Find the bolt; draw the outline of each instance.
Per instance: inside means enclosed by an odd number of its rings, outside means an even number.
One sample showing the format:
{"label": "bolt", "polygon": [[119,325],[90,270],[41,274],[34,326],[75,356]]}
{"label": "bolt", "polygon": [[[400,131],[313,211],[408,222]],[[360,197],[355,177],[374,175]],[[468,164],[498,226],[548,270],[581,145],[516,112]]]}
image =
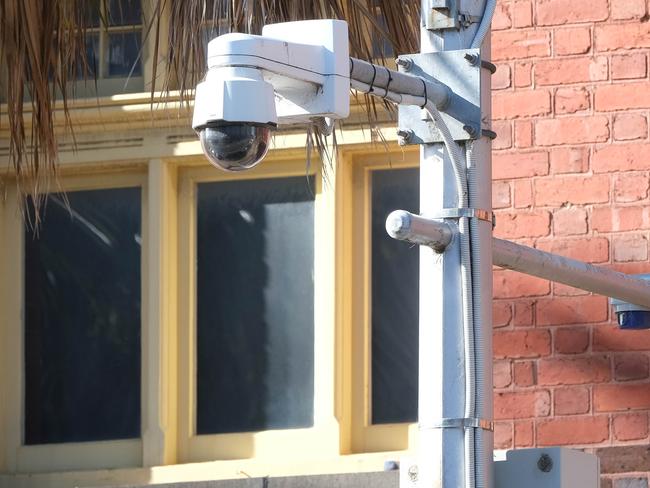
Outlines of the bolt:
{"label": "bolt", "polygon": [[478,132],[478,131],[475,126],[469,125],[464,125],[463,128],[468,134],[469,136],[473,138],[477,136]]}
{"label": "bolt", "polygon": [[553,467],[553,461],[551,457],[547,454],[542,454],[539,459],[537,463],[538,469],[543,472],[547,473],[551,471]]}
{"label": "bolt", "polygon": [[418,466],[416,465],[411,465],[408,470],[408,475],[411,482],[414,483],[418,481]]}
{"label": "bolt", "polygon": [[469,53],[466,53],[464,56],[468,63],[474,66],[478,64],[479,61],[479,57],[477,55]]}
{"label": "bolt", "polygon": [[412,139],[414,134],[412,130],[408,129],[400,129],[397,131],[398,141],[399,145],[403,146],[407,144]]}
{"label": "bolt", "polygon": [[411,70],[413,66],[413,62],[411,58],[405,57],[400,57],[396,59],[396,63],[398,67],[402,69],[402,71],[403,71],[407,72]]}

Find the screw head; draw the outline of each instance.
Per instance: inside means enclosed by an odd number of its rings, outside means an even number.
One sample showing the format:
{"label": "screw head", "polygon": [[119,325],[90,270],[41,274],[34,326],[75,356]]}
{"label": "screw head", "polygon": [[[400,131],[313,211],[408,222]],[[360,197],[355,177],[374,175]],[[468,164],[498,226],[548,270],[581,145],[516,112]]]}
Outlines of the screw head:
{"label": "screw head", "polygon": [[478,135],[478,131],[477,128],[471,125],[464,125],[463,128],[468,134],[471,137],[475,137]]}
{"label": "screw head", "polygon": [[466,53],[464,56],[468,63],[474,66],[475,65],[478,63],[479,59],[479,58],[477,55],[469,53]]}
{"label": "screw head", "polygon": [[539,459],[537,463],[538,469],[543,472],[547,473],[551,471],[553,467],[553,461],[551,457],[547,454],[542,454]]}

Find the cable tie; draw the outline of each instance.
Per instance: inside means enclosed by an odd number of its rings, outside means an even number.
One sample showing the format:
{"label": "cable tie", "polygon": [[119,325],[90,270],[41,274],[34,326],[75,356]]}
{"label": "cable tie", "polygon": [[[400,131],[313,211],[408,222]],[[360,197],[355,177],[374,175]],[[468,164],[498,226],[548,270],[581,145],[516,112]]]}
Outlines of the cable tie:
{"label": "cable tie", "polygon": [[370,87],[369,92],[370,93],[374,92],[374,84],[376,80],[377,70],[375,65],[373,64],[370,65],[373,67],[373,75],[372,79],[370,83]]}
{"label": "cable tie", "polygon": [[422,77],[421,80],[423,82],[424,90],[424,100],[425,98],[424,104],[419,108],[424,109],[426,107],[428,100],[427,85],[425,80]]}
{"label": "cable tie", "polygon": [[352,75],[354,68],[354,61],[352,57],[350,57],[350,77],[352,77]]}
{"label": "cable tie", "polygon": [[386,67],[384,67],[386,70],[388,77],[388,81],[386,87],[386,92],[383,98],[385,99],[388,95],[391,82],[392,84],[393,79],[391,75],[391,71]]}

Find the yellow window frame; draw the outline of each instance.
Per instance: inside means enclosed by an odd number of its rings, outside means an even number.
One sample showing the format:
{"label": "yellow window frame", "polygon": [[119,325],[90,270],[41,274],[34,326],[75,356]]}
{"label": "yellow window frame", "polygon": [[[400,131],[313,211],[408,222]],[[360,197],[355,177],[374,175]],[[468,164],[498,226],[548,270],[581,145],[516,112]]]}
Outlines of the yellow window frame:
{"label": "yellow window frame", "polygon": [[[335,347],[334,264],[334,186],[323,182],[322,173],[318,164],[307,166],[304,150],[290,151],[274,151],[255,169],[242,173],[226,173],[210,167],[186,167],[179,170],[179,369],[179,401],[178,450],[178,463],[254,459],[262,463],[278,461],[334,458],[339,455],[340,429],[334,410],[335,373],[334,354]],[[196,359],[195,355],[196,335],[196,278],[195,273],[196,253],[196,188],[198,183],[303,176],[315,175],[314,228],[314,420],[313,427],[238,433],[203,435],[196,435]]]}
{"label": "yellow window frame", "polygon": [[[0,326],[0,344],[4,364],[0,371],[5,399],[1,412],[4,429],[4,460],[8,473],[32,473],[69,470],[86,469],[90,466],[96,469],[109,468],[136,467],[142,465],[143,444],[141,439],[116,440],[39,445],[23,445],[24,409],[24,354],[23,328],[24,288],[24,222],[18,204],[15,187],[10,187],[7,192],[3,214],[2,230],[4,245],[2,256],[2,307],[4,317]],[[142,228],[141,282],[142,329],[146,322],[147,296],[146,272],[148,238],[147,223],[148,214],[147,201],[147,181],[146,174],[136,172],[128,174],[109,174],[86,176],[62,177],[60,187],[52,185],[52,191],[94,190],[133,187],[140,187],[142,200],[141,215]],[[141,381],[143,393],[149,381],[142,367]],[[141,404],[142,418],[144,418],[146,402],[142,396]],[[142,351],[144,356],[148,349],[143,333]]]}

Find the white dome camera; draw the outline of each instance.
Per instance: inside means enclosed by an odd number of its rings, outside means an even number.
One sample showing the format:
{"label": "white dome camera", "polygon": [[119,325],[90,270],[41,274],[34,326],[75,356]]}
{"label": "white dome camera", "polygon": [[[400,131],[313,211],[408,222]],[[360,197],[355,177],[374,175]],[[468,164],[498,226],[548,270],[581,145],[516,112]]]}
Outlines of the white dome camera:
{"label": "white dome camera", "polygon": [[273,131],[279,124],[310,123],[315,117],[344,118],[349,115],[349,60],[347,23],[341,21],[329,20],[295,22],[265,26],[261,36],[238,34],[227,34],[213,39],[208,46],[208,70],[205,80],[196,87],[192,127],[198,133],[204,154],[214,166],[229,171],[242,171],[252,168],[263,159],[269,148]]}

